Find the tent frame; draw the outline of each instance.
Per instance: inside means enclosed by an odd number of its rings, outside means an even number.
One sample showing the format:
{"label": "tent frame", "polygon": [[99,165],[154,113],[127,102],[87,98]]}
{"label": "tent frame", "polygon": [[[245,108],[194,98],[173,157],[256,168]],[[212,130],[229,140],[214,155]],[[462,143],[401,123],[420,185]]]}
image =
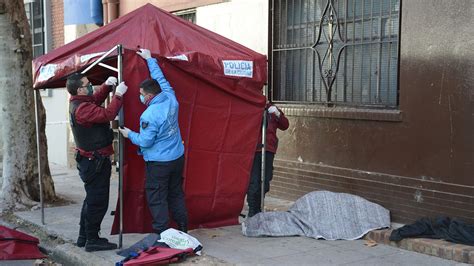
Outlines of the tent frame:
{"label": "tent frame", "polygon": [[[123,81],[123,46],[120,44],[115,46],[107,52],[80,73],[82,74],[86,73],[95,66],[98,65],[113,71],[117,73],[119,83]],[[118,133],[119,139],[119,160],[116,168],[119,173],[119,248],[122,248],[123,238],[123,173],[124,143],[124,139],[122,135]],[[40,98],[38,90],[34,90],[35,102],[35,109],[36,131],[37,149],[38,171],[40,194],[41,216],[41,221],[43,225],[45,224],[44,217],[44,207],[42,178],[41,167],[40,144],[39,121],[39,102]],[[117,68],[113,67],[101,62],[115,50],[117,53]],[[121,108],[118,115],[119,119],[118,123],[120,127],[124,126],[123,108]]]}
{"label": "tent frame", "polygon": [[[120,44],[115,46],[104,54],[80,73],[85,74],[95,66],[98,65],[113,71],[117,73],[118,77],[118,83],[123,82],[123,46]],[[116,166],[116,169],[119,173],[119,243],[118,248],[122,248],[123,240],[123,182],[124,140],[123,135],[119,134],[119,160]],[[40,148],[39,119],[39,102],[40,96],[38,90],[34,90],[35,102],[35,110],[36,130],[37,150],[38,172],[40,195],[41,217],[41,222],[44,226],[45,222],[44,205],[42,180]],[[266,163],[266,134],[267,112],[265,108],[263,113],[262,134],[262,147],[261,154],[262,152],[261,171],[261,209],[264,213],[265,186]],[[113,67],[101,62],[114,51],[117,51],[117,68]],[[124,122],[123,107],[119,110],[118,121],[119,127],[124,127]]]}
{"label": "tent frame", "polygon": [[265,109],[263,113],[262,134],[262,139],[261,160],[261,211],[265,213],[265,205],[264,201],[265,197],[265,191],[266,171],[266,141],[267,121],[267,110]]}

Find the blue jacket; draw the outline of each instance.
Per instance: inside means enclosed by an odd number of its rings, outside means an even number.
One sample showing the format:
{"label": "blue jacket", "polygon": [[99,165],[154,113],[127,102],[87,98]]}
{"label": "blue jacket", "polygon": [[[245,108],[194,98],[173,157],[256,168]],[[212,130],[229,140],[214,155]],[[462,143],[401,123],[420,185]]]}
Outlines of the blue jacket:
{"label": "blue jacket", "polygon": [[143,113],[140,118],[140,133],[131,131],[128,137],[133,144],[139,146],[145,161],[150,161],[167,162],[180,158],[184,153],[184,147],[181,136],[178,121],[178,112],[179,106],[173,89],[168,82],[158,64],[156,59],[150,57],[147,62],[151,77],[158,82],[162,90],[162,92],[155,96],[148,105],[147,109]]}

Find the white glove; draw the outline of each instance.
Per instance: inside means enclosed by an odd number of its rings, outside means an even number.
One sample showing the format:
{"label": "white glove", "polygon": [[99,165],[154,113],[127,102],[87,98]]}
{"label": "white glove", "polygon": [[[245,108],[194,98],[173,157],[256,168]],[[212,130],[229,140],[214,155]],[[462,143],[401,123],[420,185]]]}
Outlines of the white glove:
{"label": "white glove", "polygon": [[135,52],[142,57],[142,58],[146,60],[147,59],[151,58],[151,54],[150,50],[146,49],[139,49],[140,51]]}
{"label": "white glove", "polygon": [[120,96],[122,96],[127,92],[128,88],[125,84],[125,82],[121,82],[116,88],[115,95]]}
{"label": "white glove", "polygon": [[124,127],[123,129],[119,127],[118,129],[119,131],[123,136],[123,137],[128,138],[129,132],[132,131],[128,128]]}
{"label": "white glove", "polygon": [[274,114],[278,117],[280,117],[280,111],[275,107],[277,106],[273,106],[273,105],[268,108],[268,113],[276,113]]}
{"label": "white glove", "polygon": [[118,79],[112,76],[110,76],[110,78],[109,76],[105,82],[106,85],[113,86],[111,85],[116,86],[118,81],[116,80]]}

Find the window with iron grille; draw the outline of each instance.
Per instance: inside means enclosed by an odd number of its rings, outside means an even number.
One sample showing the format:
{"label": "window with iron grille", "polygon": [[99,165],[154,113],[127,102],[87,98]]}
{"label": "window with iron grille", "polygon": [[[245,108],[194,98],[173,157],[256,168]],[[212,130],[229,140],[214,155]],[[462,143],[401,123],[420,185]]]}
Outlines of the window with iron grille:
{"label": "window with iron grille", "polygon": [[322,103],[332,105],[360,106],[390,108],[398,108],[398,67],[400,0],[274,0],[272,20],[272,100],[276,102],[295,103]]}
{"label": "window with iron grille", "polygon": [[33,54],[33,58],[43,55],[45,52],[45,48],[44,11],[44,2],[41,0],[29,0],[25,2],[25,9],[26,13],[29,23],[32,36]]}
{"label": "window with iron grille", "polygon": [[175,12],[174,14],[186,20],[195,24],[196,22],[196,10],[194,9],[188,9],[190,10],[186,10]]}

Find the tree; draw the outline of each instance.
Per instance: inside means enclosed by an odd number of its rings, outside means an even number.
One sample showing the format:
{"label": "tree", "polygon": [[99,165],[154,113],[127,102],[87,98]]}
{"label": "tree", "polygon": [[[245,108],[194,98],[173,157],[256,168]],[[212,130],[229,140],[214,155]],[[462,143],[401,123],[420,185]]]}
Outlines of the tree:
{"label": "tree", "polygon": [[[3,182],[0,197],[0,209],[9,210],[36,205],[35,201],[40,201],[38,174],[34,98],[34,93],[32,89],[32,49],[31,36],[24,6],[23,0],[0,0],[0,128],[3,138]],[[47,145],[45,131],[46,114],[40,98],[39,103],[41,156],[42,160],[43,192],[43,197],[46,202],[55,200],[56,196],[47,158]]]}

